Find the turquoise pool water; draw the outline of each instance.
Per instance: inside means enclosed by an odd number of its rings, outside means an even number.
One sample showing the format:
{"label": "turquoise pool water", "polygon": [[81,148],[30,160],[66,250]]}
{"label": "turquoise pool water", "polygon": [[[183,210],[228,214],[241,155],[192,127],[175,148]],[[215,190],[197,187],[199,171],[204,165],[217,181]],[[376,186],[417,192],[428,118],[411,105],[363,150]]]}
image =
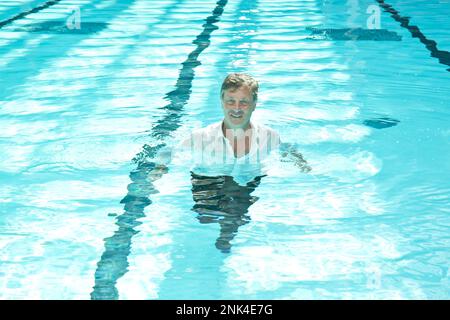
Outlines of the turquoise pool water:
{"label": "turquoise pool water", "polygon": [[[320,0],[299,1],[199,1],[90,0],[34,1],[18,0],[0,3],[0,52],[0,299],[448,299],[450,290],[450,161],[450,75],[446,52],[450,51],[449,0],[416,1]],[[261,83],[260,96],[254,118],[278,131],[284,142],[294,143],[312,167],[310,174],[301,173],[290,163],[274,162],[269,174],[249,189],[236,176],[225,180],[238,196],[236,210],[242,213],[229,223],[240,225],[229,235],[229,253],[215,246],[226,224],[209,220],[194,210],[193,189],[188,168],[174,164],[150,184],[151,152],[192,130],[221,120],[219,89],[225,74],[236,71],[252,73]],[[396,10],[398,19],[409,17],[409,26],[417,26],[426,40],[416,37],[387,10],[386,3]],[[365,40],[352,36],[345,41],[335,38],[348,28],[362,28]],[[395,41],[368,27],[368,23],[390,32]],[[320,29],[314,36],[310,28]]]}

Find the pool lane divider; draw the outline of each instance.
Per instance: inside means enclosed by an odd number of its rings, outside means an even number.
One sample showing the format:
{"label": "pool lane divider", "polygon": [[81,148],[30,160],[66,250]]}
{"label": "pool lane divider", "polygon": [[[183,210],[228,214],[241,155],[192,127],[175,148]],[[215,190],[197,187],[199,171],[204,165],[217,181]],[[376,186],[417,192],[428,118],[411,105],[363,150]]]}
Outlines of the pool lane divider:
{"label": "pool lane divider", "polygon": [[13,17],[9,19],[2,21],[0,21],[0,28],[1,28],[17,20],[24,18],[30,14],[39,12],[40,11],[50,7],[62,1],[60,0],[52,0],[46,2],[39,6],[33,8],[33,9],[20,13]]}
{"label": "pool lane divider", "polygon": [[[402,27],[407,29],[412,35],[412,37],[417,38],[421,41],[430,52],[432,57],[437,58],[442,65],[450,66],[450,52],[437,49],[437,42],[433,40],[427,38],[421,31],[418,26],[410,25],[410,17],[405,17],[400,14],[393,6],[387,3],[383,0],[376,0],[380,7],[386,12],[390,13],[392,18],[398,22],[399,22]],[[446,70],[450,72],[450,68]]]}
{"label": "pool lane divider", "polygon": [[164,98],[170,102],[162,109],[166,111],[166,115],[157,121],[155,126],[151,130],[150,136],[161,142],[154,145],[144,145],[143,150],[134,157],[133,161],[137,164],[137,168],[130,173],[131,182],[128,186],[129,193],[120,201],[124,204],[124,213],[115,218],[118,229],[111,237],[104,239],[105,249],[97,265],[95,276],[95,284],[91,293],[91,300],[119,299],[119,294],[115,284],[128,270],[128,259],[131,249],[132,237],[140,231],[134,229],[142,223],[138,219],[145,217],[144,209],[152,203],[148,195],[157,192],[149,178],[150,174],[160,177],[167,172],[167,168],[162,168],[150,160],[157,154],[159,150],[166,146],[164,139],[168,137],[181,126],[181,120],[183,109],[190,97],[193,81],[195,74],[194,69],[202,63],[197,58],[210,44],[210,38],[213,31],[218,29],[215,23],[219,21],[228,0],[218,0],[211,15],[206,18],[202,31],[193,42],[197,46],[188,56],[182,65],[174,90],[166,94]]}

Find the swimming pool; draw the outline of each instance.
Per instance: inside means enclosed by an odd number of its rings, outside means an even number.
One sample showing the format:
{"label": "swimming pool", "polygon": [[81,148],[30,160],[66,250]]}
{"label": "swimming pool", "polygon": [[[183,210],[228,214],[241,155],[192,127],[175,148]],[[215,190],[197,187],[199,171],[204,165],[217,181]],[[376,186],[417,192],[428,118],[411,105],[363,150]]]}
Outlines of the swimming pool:
{"label": "swimming pool", "polygon": [[[450,113],[448,52],[450,48],[449,18],[450,2],[446,0],[419,1],[319,0],[275,2],[266,0],[174,1],[115,0],[3,1],[0,5],[0,180],[0,265],[0,299],[423,299],[448,299],[450,287],[449,253],[450,199]],[[191,130],[221,120],[219,93],[221,81],[228,72],[248,72],[261,82],[260,97],[254,118],[278,131],[284,141],[296,144],[314,170],[307,174],[296,171],[289,163],[274,163],[269,175],[262,178],[255,188],[241,188],[241,224],[229,236],[230,251],[224,252],[215,246],[223,224],[205,221],[195,212],[190,172],[182,166],[172,165],[152,185],[145,176],[152,165],[145,161],[155,151]]]}

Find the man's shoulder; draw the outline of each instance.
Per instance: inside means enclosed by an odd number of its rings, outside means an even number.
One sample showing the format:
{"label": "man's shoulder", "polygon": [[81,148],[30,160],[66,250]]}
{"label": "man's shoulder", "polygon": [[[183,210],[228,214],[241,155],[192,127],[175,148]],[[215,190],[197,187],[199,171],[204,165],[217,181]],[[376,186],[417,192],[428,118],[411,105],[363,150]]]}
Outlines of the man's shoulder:
{"label": "man's shoulder", "polygon": [[194,137],[197,136],[216,136],[219,132],[221,130],[221,126],[222,122],[220,121],[211,124],[205,127],[193,129],[190,135]]}
{"label": "man's shoulder", "polygon": [[198,128],[192,129],[188,137],[184,137],[179,145],[183,147],[190,147],[194,141],[203,141],[206,139],[211,138],[215,138],[218,134],[219,130],[221,130],[221,121],[218,122],[214,123],[213,123],[205,127]]}
{"label": "man's shoulder", "polygon": [[258,141],[259,141],[260,146],[266,146],[270,149],[267,150],[274,150],[280,145],[281,141],[279,133],[274,129],[270,127],[263,124],[259,124],[254,123],[256,124],[255,126],[257,130],[256,132]]}
{"label": "man's shoulder", "polygon": [[266,125],[256,122],[251,122],[254,123],[260,133],[261,134],[268,135],[276,137],[279,137],[279,133],[274,129]]}

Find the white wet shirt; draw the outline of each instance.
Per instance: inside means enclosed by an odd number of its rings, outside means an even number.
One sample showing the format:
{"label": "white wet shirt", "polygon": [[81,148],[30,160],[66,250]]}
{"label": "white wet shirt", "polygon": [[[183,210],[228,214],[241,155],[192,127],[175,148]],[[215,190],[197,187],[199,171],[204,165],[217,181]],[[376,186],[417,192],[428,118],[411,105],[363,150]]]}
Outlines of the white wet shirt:
{"label": "white wet shirt", "polygon": [[264,160],[268,158],[272,152],[278,148],[280,144],[280,138],[278,133],[274,130],[266,126],[253,121],[250,122],[251,128],[250,150],[246,155],[239,157],[235,157],[233,148],[228,140],[224,135],[222,128],[222,121],[212,124],[204,128],[194,130],[177,148],[178,160],[183,162],[190,161],[193,171],[199,174],[209,175],[230,175],[240,180],[252,179],[257,175],[264,174],[262,167]]}

